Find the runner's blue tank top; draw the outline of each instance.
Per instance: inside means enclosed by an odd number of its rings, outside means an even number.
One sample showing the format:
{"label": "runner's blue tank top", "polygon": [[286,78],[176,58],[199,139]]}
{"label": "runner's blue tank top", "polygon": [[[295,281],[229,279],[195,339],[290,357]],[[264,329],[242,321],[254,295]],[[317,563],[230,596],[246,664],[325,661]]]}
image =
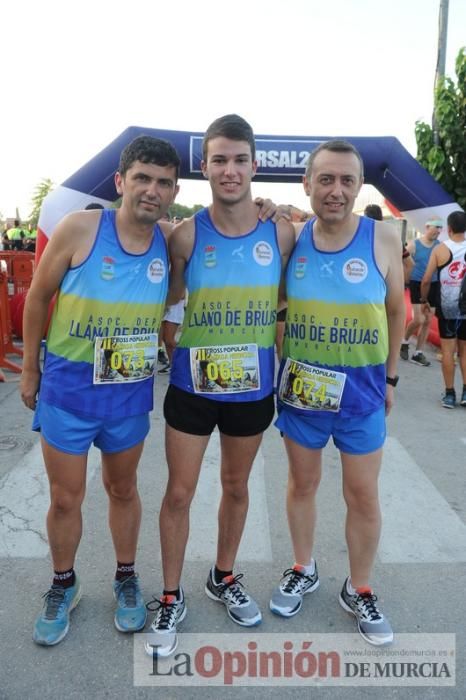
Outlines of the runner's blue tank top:
{"label": "runner's blue tank top", "polygon": [[[432,247],[427,247],[419,239],[415,239],[415,249],[413,257],[414,263],[415,263],[411,273],[410,279],[414,281],[421,281],[427,267],[433,249],[440,244],[438,240],[434,240]],[[432,281],[438,281],[438,272],[436,271],[432,277]]]}
{"label": "runner's blue tank top", "polygon": [[145,413],[153,409],[153,376],[134,382],[123,381],[104,385],[94,383],[94,344],[97,337],[137,336],[157,333],[161,322],[168,286],[168,261],[166,241],[160,228],[156,225],[150,246],[144,254],[132,254],[124,250],[119,240],[115,222],[116,210],[103,210],[95,241],[87,258],[79,265],[68,270],[61,283],[57,296],[47,341],[47,351],[39,396],[48,403],[78,414],[101,418],[116,419]]}
{"label": "runner's blue tank top", "polygon": [[[274,363],[274,348],[278,291],[281,271],[281,259],[275,224],[269,221],[263,223],[259,221],[252,232],[231,238],[219,232],[213,224],[208,209],[203,209],[195,215],[195,239],[192,253],[186,267],[185,278],[188,291],[188,300],[181,337],[174,354],[170,383],[185,391],[199,393],[210,399],[221,401],[252,401],[261,399],[273,393]],[[196,364],[191,352],[191,348],[204,349],[198,351],[212,360],[208,368],[219,372],[225,379],[224,383],[213,372],[202,391],[195,383]],[[241,353],[230,355],[232,345],[245,347],[249,344],[257,344],[259,368],[242,366]],[[240,386],[247,386],[238,381],[238,390],[223,393],[227,383],[229,389],[236,387],[229,373],[236,373],[231,358],[238,363],[240,373],[248,374],[249,390],[243,391]],[[221,356],[228,359],[216,366],[213,358]]]}
{"label": "runner's blue tank top", "polygon": [[[374,221],[360,216],[359,226],[353,238],[344,249],[336,251],[321,251],[316,248],[313,236],[314,220],[305,224],[287,266],[286,281],[288,303],[282,360],[278,381],[279,386],[286,357],[320,368],[330,369],[345,373],[346,377],[340,408],[341,416],[363,415],[378,409],[385,399],[386,377],[385,365],[388,353],[388,334],[385,307],[386,285],[374,257]],[[328,411],[312,411],[313,416],[329,415]],[[309,412],[286,405],[286,409],[308,414]]]}

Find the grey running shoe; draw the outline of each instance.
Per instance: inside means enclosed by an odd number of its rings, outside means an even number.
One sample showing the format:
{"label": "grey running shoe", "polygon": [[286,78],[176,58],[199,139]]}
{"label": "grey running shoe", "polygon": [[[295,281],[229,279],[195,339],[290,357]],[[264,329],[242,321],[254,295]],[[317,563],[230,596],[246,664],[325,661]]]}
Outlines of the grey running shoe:
{"label": "grey running shoe", "polygon": [[[456,404],[456,394],[454,393],[445,393],[442,398],[441,402],[443,407],[448,408],[446,409],[451,409],[455,408]],[[466,405],[466,400],[465,403],[461,403],[461,405]],[[463,402],[463,398],[462,396],[462,400]],[[464,392],[463,395],[464,397]]]}
{"label": "grey running shoe", "polygon": [[298,613],[302,606],[303,596],[307,593],[315,591],[319,586],[319,581],[317,567],[312,575],[305,575],[303,567],[295,564],[293,568],[287,569],[284,573],[279,585],[273,592],[270,602],[270,610],[274,613],[286,617],[291,617]]}
{"label": "grey running shoe", "polygon": [[147,617],[147,612],[140,588],[138,576],[135,574],[122,579],[113,581],[113,591],[117,606],[114,618],[114,622],[117,629],[122,632],[135,632],[144,628]]}
{"label": "grey running shoe", "polygon": [[163,349],[159,349],[158,352],[158,363],[159,363],[165,366],[169,364],[169,360],[167,355]]}
{"label": "grey running shoe", "polygon": [[158,369],[158,374],[169,374],[171,370],[171,368],[170,364],[167,364],[164,366],[159,370]]}
{"label": "grey running shoe", "polygon": [[359,589],[352,595],[347,592],[347,583],[348,579],[346,579],[339,597],[339,602],[344,609],[356,617],[360,634],[366,641],[373,645],[383,645],[390,644],[393,640],[394,634],[388,621],[379,610],[376,604],[377,598],[370,588]]}
{"label": "grey running shoe", "polygon": [[461,398],[460,403],[461,406],[466,407],[466,390],[463,390]]}
{"label": "grey running shoe", "polygon": [[[147,608],[151,611],[157,610],[155,618],[146,637],[145,648],[146,653],[153,657],[169,657],[176,649],[178,644],[177,631],[177,625],[185,618],[187,610],[182,589],[180,589],[181,598],[179,600],[173,595],[164,595],[158,600],[154,599],[147,604]],[[151,607],[155,602],[155,608]]]}
{"label": "grey running shoe", "polygon": [[33,641],[40,645],[46,645],[46,646],[58,644],[66,635],[69,629],[69,624],[70,614],[80,601],[82,593],[79,579],[77,575],[73,586],[67,588],[57,585],[52,585],[50,589],[44,594],[44,604],[42,612],[37,618],[35,622],[33,634]]}
{"label": "grey running shoe", "polygon": [[407,343],[402,343],[400,349],[400,358],[406,361],[409,360],[409,344]]}
{"label": "grey running shoe", "polygon": [[205,588],[205,591],[208,597],[225,605],[229,616],[233,621],[240,625],[248,627],[257,625],[262,621],[262,616],[257,604],[249,595],[239,581],[243,577],[243,573],[235,576],[231,575],[223,578],[221,584],[215,584],[213,576],[214,569],[212,568],[209,574]]}
{"label": "grey running shoe", "polygon": [[411,357],[410,361],[415,364],[420,366],[424,366],[425,367],[430,366],[431,362],[426,359],[425,355],[421,352],[415,352]]}

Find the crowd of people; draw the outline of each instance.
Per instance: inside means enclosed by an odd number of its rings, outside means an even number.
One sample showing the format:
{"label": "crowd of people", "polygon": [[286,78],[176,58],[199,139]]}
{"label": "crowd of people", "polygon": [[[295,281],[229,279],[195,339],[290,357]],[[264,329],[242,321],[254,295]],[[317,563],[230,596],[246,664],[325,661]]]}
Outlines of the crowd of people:
{"label": "crowd of people", "polygon": [[26,226],[22,226],[20,221],[16,219],[13,226],[9,228],[5,228],[1,238],[1,246],[3,250],[23,250],[33,252],[35,252],[37,234],[37,230],[31,223]]}
{"label": "crowd of people", "polygon": [[[363,159],[350,142],[338,140],[325,141],[311,153],[302,182],[314,216],[293,223],[283,210],[253,201],[250,187],[257,168],[252,127],[236,114],[215,119],[204,135],[202,171],[211,188],[212,204],[174,226],[165,217],[178,192],[179,156],[169,142],[141,135],[123,149],[115,181],[121,208],[72,212],[57,225],[36,270],[24,310],[24,356],[21,394],[24,404],[34,411],[33,429],[39,431],[51,495],[47,527],[53,567],[52,583],[34,625],[33,640],[40,645],[56,645],[68,632],[71,612],[81,598],[81,583],[74,567],[82,530],[81,508],[85,492],[87,454],[93,442],[102,452],[103,482],[109,498],[109,521],[115,552],[115,626],[123,633],[145,629],[148,608],[155,613],[144,645],[149,656],[168,656],[177,649],[177,630],[188,610],[182,582],[190,509],[212,430],[219,429],[221,450],[217,551],[205,583],[205,595],[224,606],[231,621],[247,628],[260,624],[263,613],[234,566],[248,512],[248,479],[264,433],[274,420],[283,437],[289,465],[286,504],[292,547],[289,566],[271,591],[270,611],[287,619],[299,613],[305,596],[321,584],[314,555],[315,500],[322,472],[322,451],[331,437],[341,456],[349,565],[338,603],[356,619],[359,632],[370,645],[391,644],[394,634],[370,583],[381,529],[381,517],[377,487],[386,432],[385,420],[394,403],[398,360],[405,327],[403,248],[396,230],[386,222],[352,213],[364,179]],[[162,333],[169,356],[170,380],[163,406],[168,477],[159,520],[163,576],[162,595],[146,606],[135,564],[141,512],[136,476],[153,406],[153,385]],[[277,310],[286,307],[283,346],[275,382],[275,345]],[[57,294],[48,335],[45,362],[41,367],[40,350],[50,302]],[[420,310],[427,315],[427,290],[421,285]],[[448,248],[456,261],[460,255],[457,243]],[[182,310],[186,319],[176,343]],[[455,233],[463,224],[457,218],[451,225]],[[435,261],[444,270],[444,254]]]}

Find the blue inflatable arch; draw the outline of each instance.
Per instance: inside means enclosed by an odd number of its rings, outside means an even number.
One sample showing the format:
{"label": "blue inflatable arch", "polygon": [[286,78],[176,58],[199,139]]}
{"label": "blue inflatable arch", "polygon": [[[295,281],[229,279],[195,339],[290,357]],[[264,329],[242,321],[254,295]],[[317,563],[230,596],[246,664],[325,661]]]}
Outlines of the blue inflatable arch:
{"label": "blue inflatable arch", "polygon": [[[124,147],[137,136],[144,134],[169,140],[178,151],[182,162],[180,175],[181,179],[201,179],[202,141],[204,133],[154,129],[132,126],[121,133],[116,139],[48,195],[43,204],[39,221],[39,232],[38,249],[42,250],[58,221],[68,212],[82,209],[91,201],[101,202],[104,206],[114,202],[117,196],[114,184],[114,175],[118,166],[120,154]],[[430,216],[445,219],[451,211],[461,208],[394,137],[364,137],[338,136],[353,143],[363,158],[365,170],[365,184],[371,184],[401,212],[411,225],[420,231]],[[254,180],[264,182],[301,182],[308,155],[321,143],[335,136],[315,136],[305,137],[256,135],[258,170]]]}

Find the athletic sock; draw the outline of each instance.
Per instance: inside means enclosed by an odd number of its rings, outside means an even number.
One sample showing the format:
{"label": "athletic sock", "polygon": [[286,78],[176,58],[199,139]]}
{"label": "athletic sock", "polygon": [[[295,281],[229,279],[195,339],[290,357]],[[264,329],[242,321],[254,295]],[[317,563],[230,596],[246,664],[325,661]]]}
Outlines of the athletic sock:
{"label": "athletic sock", "polygon": [[178,589],[172,590],[163,589],[163,596],[169,596],[167,595],[175,596],[177,600],[180,600],[181,596],[180,592],[180,588],[176,588]]}
{"label": "athletic sock", "polygon": [[306,565],[295,563],[295,566],[297,566],[302,570],[305,575],[310,576],[314,575],[315,571],[315,559],[314,561],[313,557],[308,565]]}
{"label": "athletic sock", "polygon": [[75,575],[74,568],[64,571],[58,571],[54,570],[53,585],[58,586],[65,588],[72,587],[75,583]]}
{"label": "athletic sock", "polygon": [[216,567],[215,565],[214,570],[214,583],[219,584],[225,578],[232,575],[232,570],[226,571],[221,570]]}
{"label": "athletic sock", "polygon": [[117,567],[115,575],[115,580],[119,581],[129,577],[134,576],[135,572],[135,562],[124,563],[117,561]]}
{"label": "athletic sock", "polygon": [[455,395],[455,391],[454,387],[450,388],[446,388],[445,394],[446,393],[448,395]]}

